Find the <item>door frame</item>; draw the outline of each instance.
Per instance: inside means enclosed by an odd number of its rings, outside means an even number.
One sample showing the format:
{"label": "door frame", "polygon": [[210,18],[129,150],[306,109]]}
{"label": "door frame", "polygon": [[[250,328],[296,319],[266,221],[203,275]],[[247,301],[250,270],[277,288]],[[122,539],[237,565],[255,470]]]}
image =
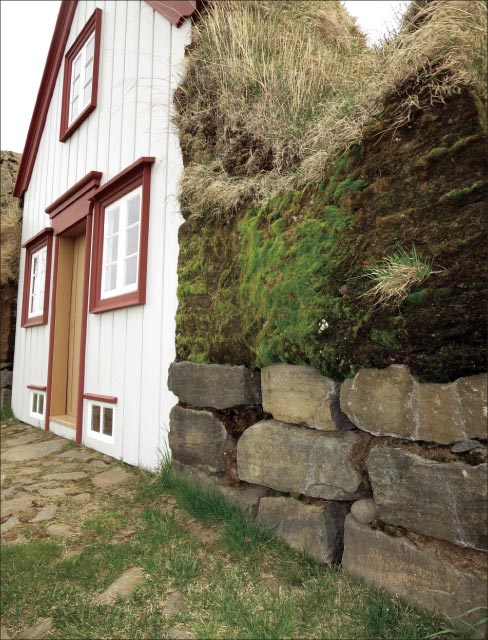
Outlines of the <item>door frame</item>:
{"label": "door frame", "polygon": [[56,303],[58,276],[60,236],[67,231],[84,220],[86,221],[86,235],[83,280],[83,291],[80,346],[77,399],[77,411],[75,429],[75,438],[76,444],[81,444],[83,428],[83,402],[85,375],[87,325],[91,255],[93,212],[93,206],[91,199],[98,189],[102,174],[93,170],[49,206],[46,210],[50,217],[54,231],[54,248],[53,285],[51,291],[49,346],[45,417],[45,431],[49,431],[49,425],[51,414],[51,405],[55,328],[56,316]]}

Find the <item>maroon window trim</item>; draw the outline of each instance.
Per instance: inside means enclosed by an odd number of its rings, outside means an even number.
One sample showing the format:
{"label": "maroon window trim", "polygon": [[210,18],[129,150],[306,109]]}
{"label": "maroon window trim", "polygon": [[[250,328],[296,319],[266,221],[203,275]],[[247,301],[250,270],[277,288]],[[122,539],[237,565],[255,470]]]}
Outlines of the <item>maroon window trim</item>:
{"label": "maroon window trim", "polygon": [[[48,320],[50,292],[52,252],[52,228],[45,228],[21,246],[26,249],[22,306],[21,323],[22,328],[47,324]],[[46,276],[44,295],[43,314],[33,318],[28,317],[30,287],[31,281],[32,255],[44,247],[47,247],[46,260]]]}
{"label": "maroon window trim", "polygon": [[103,402],[109,404],[115,404],[118,402],[118,398],[113,396],[108,396],[90,393],[85,393],[83,396],[84,399],[99,402]]}
{"label": "maroon window trim", "polygon": [[[97,8],[88,21],[65,56],[63,89],[60,131],[60,141],[64,143],[96,107],[97,102],[100,56],[102,11]],[[93,33],[95,33],[92,90],[91,101],[70,125],[69,123],[69,114],[72,68],[72,63],[85,44]]]}
{"label": "maroon window trim", "polygon": [[[93,245],[92,264],[92,273],[90,291],[90,313],[98,313],[132,306],[145,304],[146,298],[147,263],[150,198],[150,189],[151,167],[155,159],[154,157],[142,157],[105,184],[101,186],[92,199],[94,203]],[[139,258],[138,289],[132,292],[109,298],[101,299],[101,292],[103,261],[105,209],[113,203],[141,185],[142,185],[141,222]]]}
{"label": "maroon window trim", "polygon": [[28,383],[27,388],[31,390],[35,390],[45,392],[47,391],[47,387],[46,386],[31,384],[29,384]]}

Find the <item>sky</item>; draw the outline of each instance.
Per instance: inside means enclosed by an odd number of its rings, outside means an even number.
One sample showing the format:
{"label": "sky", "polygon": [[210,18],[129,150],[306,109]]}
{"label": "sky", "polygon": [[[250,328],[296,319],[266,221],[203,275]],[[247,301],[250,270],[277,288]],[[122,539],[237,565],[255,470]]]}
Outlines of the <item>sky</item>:
{"label": "sky", "polygon": [[[1,119],[0,148],[21,153],[23,149],[53,32],[60,4],[60,0],[0,0],[1,17]],[[408,4],[408,0],[342,0],[347,9],[357,20],[359,26],[368,37],[368,43],[373,44],[393,26],[396,16]]]}

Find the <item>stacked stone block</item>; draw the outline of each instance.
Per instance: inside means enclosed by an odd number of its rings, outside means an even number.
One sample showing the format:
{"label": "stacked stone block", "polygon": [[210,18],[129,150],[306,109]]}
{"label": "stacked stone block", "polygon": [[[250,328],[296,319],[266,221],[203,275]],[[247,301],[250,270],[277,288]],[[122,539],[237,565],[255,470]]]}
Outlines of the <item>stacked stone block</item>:
{"label": "stacked stone block", "polygon": [[[224,412],[232,408],[234,417],[260,402],[259,374],[240,367],[178,363],[170,368],[170,386],[181,401],[171,415],[170,443],[176,468],[200,485],[217,487],[227,498],[274,530],[279,537],[323,563],[341,563],[346,571],[426,608],[443,610],[453,617],[485,605],[488,543],[486,374],[469,377],[447,384],[417,383],[404,366],[395,365],[383,370],[361,370],[354,379],[338,384],[306,366],[278,364],[261,370],[263,420],[242,422],[238,431]],[[228,471],[229,451],[237,463],[238,488],[225,483],[221,476]],[[472,623],[484,615],[480,609],[467,616]]]}

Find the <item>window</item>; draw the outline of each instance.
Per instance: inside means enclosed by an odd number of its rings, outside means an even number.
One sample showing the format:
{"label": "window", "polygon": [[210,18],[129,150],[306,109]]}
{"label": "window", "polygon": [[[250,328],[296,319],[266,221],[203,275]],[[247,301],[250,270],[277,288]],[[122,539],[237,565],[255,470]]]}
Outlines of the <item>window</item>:
{"label": "window", "polygon": [[102,13],[100,9],[96,9],[66,55],[65,60],[64,78],[62,102],[60,139],[63,143],[81,124],[90,113],[96,108],[97,99],[101,30],[101,17]]}
{"label": "window", "polygon": [[137,281],[140,247],[140,226],[142,191],[142,187],[138,187],[105,210],[104,233],[103,265],[101,295],[102,299],[137,290]]}
{"label": "window", "polygon": [[36,391],[32,390],[31,393],[30,416],[39,419],[44,419],[45,411],[45,393],[40,391]]}
{"label": "window", "polygon": [[92,437],[112,444],[114,440],[114,418],[115,408],[109,404],[90,402],[88,404],[88,435]]}
{"label": "window", "polygon": [[49,293],[51,274],[52,234],[52,228],[46,228],[23,245],[26,250],[21,326],[25,327],[46,324],[48,320]]}
{"label": "window", "polygon": [[93,258],[90,297],[90,312],[96,313],[145,303],[149,214],[150,180],[151,166],[155,158],[142,158],[100,188],[93,198],[94,205]]}

